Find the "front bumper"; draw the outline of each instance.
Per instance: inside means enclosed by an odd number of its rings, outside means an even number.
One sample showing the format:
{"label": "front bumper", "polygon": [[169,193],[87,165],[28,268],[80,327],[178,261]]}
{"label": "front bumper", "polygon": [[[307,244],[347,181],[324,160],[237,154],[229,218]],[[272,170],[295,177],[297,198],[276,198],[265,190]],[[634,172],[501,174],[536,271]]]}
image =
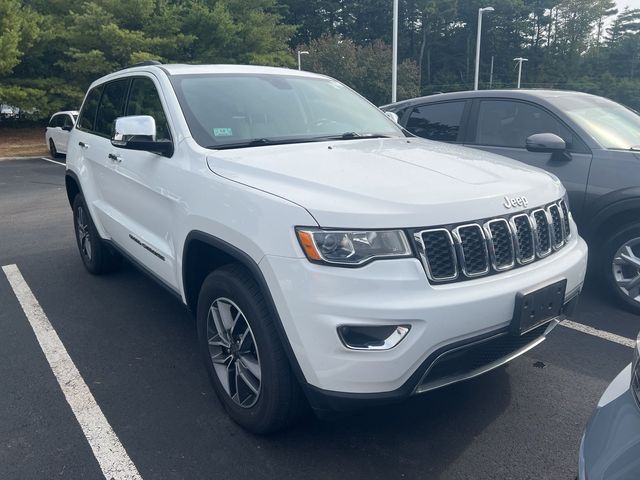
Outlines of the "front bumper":
{"label": "front bumper", "polygon": [[601,398],[593,415],[589,421],[582,439],[579,456],[579,480],[628,479],[640,479],[640,408],[630,388],[632,366],[628,365],[613,381],[608,387]]}
{"label": "front bumper", "polygon": [[[567,278],[567,296],[572,292],[578,293],[583,283],[587,260],[587,247],[583,240],[575,235],[568,245],[553,255],[527,266],[493,276],[444,285],[430,285],[419,259],[380,260],[360,268],[341,268],[312,264],[305,259],[266,256],[259,264],[269,287],[288,340],[310,390],[329,396],[388,399],[406,396],[415,392],[432,358],[454,346],[494,336],[507,330],[513,315],[516,293]],[[356,351],[345,348],[337,334],[337,327],[341,325],[384,325],[405,324],[412,327],[405,339],[393,349],[382,351]]]}

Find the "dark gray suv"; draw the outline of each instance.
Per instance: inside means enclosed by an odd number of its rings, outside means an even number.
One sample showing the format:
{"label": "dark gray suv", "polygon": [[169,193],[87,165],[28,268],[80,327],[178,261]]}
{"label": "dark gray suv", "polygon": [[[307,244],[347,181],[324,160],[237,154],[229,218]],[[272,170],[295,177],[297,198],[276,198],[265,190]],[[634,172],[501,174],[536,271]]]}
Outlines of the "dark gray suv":
{"label": "dark gray suv", "polygon": [[621,302],[640,314],[640,114],[605,98],[577,92],[546,90],[483,90],[441,94],[409,100],[381,107],[385,111],[397,113],[400,124],[415,135],[429,139],[465,145],[499,154],[545,169],[560,178],[568,191],[572,211],[581,233],[589,242],[598,273]]}

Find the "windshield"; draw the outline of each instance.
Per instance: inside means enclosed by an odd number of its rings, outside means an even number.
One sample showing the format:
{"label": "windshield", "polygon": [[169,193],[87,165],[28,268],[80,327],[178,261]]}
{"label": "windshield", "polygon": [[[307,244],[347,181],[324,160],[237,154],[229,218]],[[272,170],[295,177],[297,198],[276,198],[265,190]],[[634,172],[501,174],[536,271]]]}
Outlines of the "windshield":
{"label": "windshield", "polygon": [[640,149],[640,116],[635,112],[615,102],[601,97],[585,96],[568,96],[559,98],[556,104],[575,122],[594,138],[602,146],[609,149]]}
{"label": "windshield", "polygon": [[382,136],[399,137],[404,136],[400,128],[378,109],[341,83],[331,79],[265,74],[198,74],[170,77],[192,135],[199,145],[209,148],[227,148],[301,142],[335,138],[344,140],[366,136]]}

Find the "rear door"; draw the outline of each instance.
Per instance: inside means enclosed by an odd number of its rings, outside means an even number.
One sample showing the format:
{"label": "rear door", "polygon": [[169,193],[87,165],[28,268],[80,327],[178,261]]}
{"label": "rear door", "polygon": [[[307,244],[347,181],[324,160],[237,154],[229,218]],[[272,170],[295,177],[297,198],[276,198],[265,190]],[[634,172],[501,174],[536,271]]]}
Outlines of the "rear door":
{"label": "rear door", "polygon": [[413,106],[402,112],[401,123],[408,131],[416,135],[427,139],[452,143],[460,143],[465,137],[466,117],[470,107],[470,101],[464,100],[456,100],[443,102],[427,103]]}
{"label": "rear door", "polygon": [[[563,183],[568,193],[572,212],[577,219],[581,216],[592,157],[591,152],[580,138],[563,122],[552,113],[539,105],[519,100],[495,98],[474,99],[466,145],[509,157],[546,170],[556,175]],[[529,152],[526,148],[526,138],[537,133],[553,133],[564,139],[568,147],[569,156],[549,153]]]}

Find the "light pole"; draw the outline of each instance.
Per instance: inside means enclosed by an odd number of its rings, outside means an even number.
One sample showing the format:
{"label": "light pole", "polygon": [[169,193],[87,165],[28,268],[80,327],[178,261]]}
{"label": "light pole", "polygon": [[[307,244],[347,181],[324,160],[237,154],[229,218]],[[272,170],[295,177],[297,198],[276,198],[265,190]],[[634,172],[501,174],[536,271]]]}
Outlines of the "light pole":
{"label": "light pole", "polygon": [[478,9],[478,24],[477,35],[476,50],[475,69],[474,86],[474,90],[478,90],[479,74],[480,51],[481,37],[482,18],[483,12],[493,12],[495,8],[491,7],[486,7]]}
{"label": "light pole", "polygon": [[301,70],[301,55],[307,55],[310,53],[307,51],[302,51],[298,50],[297,52],[298,66],[298,70]]}
{"label": "light pole", "polygon": [[521,83],[522,63],[527,61],[529,60],[527,58],[519,57],[513,59],[515,61],[519,62],[518,79],[517,84],[517,88],[520,89]]}
{"label": "light pole", "polygon": [[393,28],[392,51],[392,103],[396,102],[397,98],[397,52],[398,30],[398,0],[393,0]]}
{"label": "light pole", "polygon": [[492,55],[491,58],[490,78],[489,83],[489,87],[491,90],[493,81],[494,61],[494,55]]}

